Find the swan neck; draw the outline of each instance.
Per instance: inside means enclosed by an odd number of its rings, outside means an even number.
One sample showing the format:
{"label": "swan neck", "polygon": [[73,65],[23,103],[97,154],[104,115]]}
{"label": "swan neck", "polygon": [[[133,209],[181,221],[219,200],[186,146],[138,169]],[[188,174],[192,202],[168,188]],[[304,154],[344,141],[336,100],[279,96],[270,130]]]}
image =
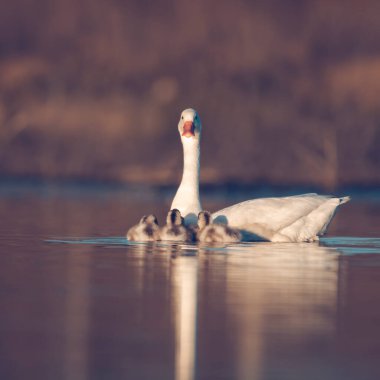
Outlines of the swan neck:
{"label": "swan neck", "polygon": [[200,147],[199,140],[188,140],[190,141],[183,140],[183,152],[184,156],[183,165],[184,163],[182,180],[172,204],[171,209],[177,208],[185,219],[185,224],[197,224],[197,216],[201,209],[199,194],[199,183],[200,161]]}
{"label": "swan neck", "polygon": [[181,183],[181,187],[184,186],[191,188],[196,194],[199,194],[199,183],[200,161],[200,149],[199,142],[192,142],[190,143],[184,143],[183,146],[184,159],[183,162],[184,163],[182,180]]}

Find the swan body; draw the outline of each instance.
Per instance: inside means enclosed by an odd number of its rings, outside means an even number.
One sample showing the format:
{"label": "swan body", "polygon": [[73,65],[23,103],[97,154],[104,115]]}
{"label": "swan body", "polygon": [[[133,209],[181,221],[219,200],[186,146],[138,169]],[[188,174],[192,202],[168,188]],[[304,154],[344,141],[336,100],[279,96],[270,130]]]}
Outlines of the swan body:
{"label": "swan body", "polygon": [[184,220],[181,215],[180,211],[177,209],[173,209],[168,212],[167,218],[166,225],[161,228],[160,235],[161,240],[178,241],[187,241],[192,240],[190,231],[184,226]]}
{"label": "swan body", "polygon": [[[350,197],[337,197],[321,195],[312,193],[294,196],[271,198],[265,198],[249,200],[229,207],[214,213],[212,217],[215,222],[227,224],[231,227],[241,230],[243,240],[262,240],[276,242],[294,242],[315,241],[326,232],[327,228],[335,213],[338,206],[349,201]],[[202,126],[197,112],[192,109],[187,109],[182,112],[178,127],[183,147],[184,157],[184,167],[182,180],[174,199],[171,208],[177,208],[185,218],[185,225],[197,224],[197,216],[202,209],[199,196],[200,141]]]}
{"label": "swan body", "polygon": [[129,229],[126,236],[128,240],[133,241],[151,241],[160,240],[160,232],[156,216],[151,214],[147,216],[143,216],[139,223]]}
{"label": "swan body", "polygon": [[201,211],[198,216],[198,227],[197,240],[201,242],[216,243],[230,243],[237,242],[241,241],[242,236],[238,229],[231,228],[230,226],[223,224],[216,223],[212,223],[210,213],[207,211]]}
{"label": "swan body", "polygon": [[275,242],[294,242],[315,241],[326,232],[328,226],[338,206],[349,201],[350,197],[344,197],[340,198],[315,194],[313,193],[294,196],[273,198],[265,198],[250,200],[231,206],[217,212],[212,215],[213,219],[222,223],[226,223],[241,230],[245,240],[263,240]]}

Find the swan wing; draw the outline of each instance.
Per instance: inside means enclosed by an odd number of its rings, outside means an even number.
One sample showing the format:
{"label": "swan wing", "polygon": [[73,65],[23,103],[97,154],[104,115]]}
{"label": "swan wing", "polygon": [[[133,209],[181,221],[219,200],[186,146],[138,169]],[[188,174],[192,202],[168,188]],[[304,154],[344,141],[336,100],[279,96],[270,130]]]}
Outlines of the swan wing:
{"label": "swan wing", "polygon": [[337,198],[327,195],[320,195],[313,193],[294,196],[284,197],[254,199],[239,203],[221,210],[212,215],[214,221],[225,223],[242,230],[244,236],[244,231],[249,232],[263,239],[273,241],[304,241],[313,239],[318,235],[325,232],[329,223],[335,212],[336,207],[340,204],[347,202],[350,198]]}

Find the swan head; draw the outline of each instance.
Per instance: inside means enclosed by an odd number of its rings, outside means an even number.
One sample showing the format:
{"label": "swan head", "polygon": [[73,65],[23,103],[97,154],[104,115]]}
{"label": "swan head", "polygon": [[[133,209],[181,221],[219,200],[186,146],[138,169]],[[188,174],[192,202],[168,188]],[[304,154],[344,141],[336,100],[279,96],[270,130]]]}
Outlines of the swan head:
{"label": "swan head", "polygon": [[170,210],[167,216],[167,224],[170,225],[174,225],[178,226],[183,225],[183,221],[184,221],[183,217],[181,215],[180,211],[177,209],[174,209]]}
{"label": "swan head", "polygon": [[198,215],[198,226],[200,230],[201,230],[207,226],[211,223],[211,216],[210,212],[206,211],[201,211]]}
{"label": "swan head", "polygon": [[180,119],[178,124],[178,128],[182,141],[200,140],[201,131],[201,127],[202,128],[200,119],[198,113],[193,109],[190,108],[185,110],[181,113]]}

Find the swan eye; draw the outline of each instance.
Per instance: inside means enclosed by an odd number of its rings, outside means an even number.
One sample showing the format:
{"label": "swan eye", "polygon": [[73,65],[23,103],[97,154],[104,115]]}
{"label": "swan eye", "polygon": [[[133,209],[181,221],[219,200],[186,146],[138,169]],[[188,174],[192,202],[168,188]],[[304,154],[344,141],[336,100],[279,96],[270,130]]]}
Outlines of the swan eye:
{"label": "swan eye", "polygon": [[184,118],[182,115],[181,117],[182,121]]}

